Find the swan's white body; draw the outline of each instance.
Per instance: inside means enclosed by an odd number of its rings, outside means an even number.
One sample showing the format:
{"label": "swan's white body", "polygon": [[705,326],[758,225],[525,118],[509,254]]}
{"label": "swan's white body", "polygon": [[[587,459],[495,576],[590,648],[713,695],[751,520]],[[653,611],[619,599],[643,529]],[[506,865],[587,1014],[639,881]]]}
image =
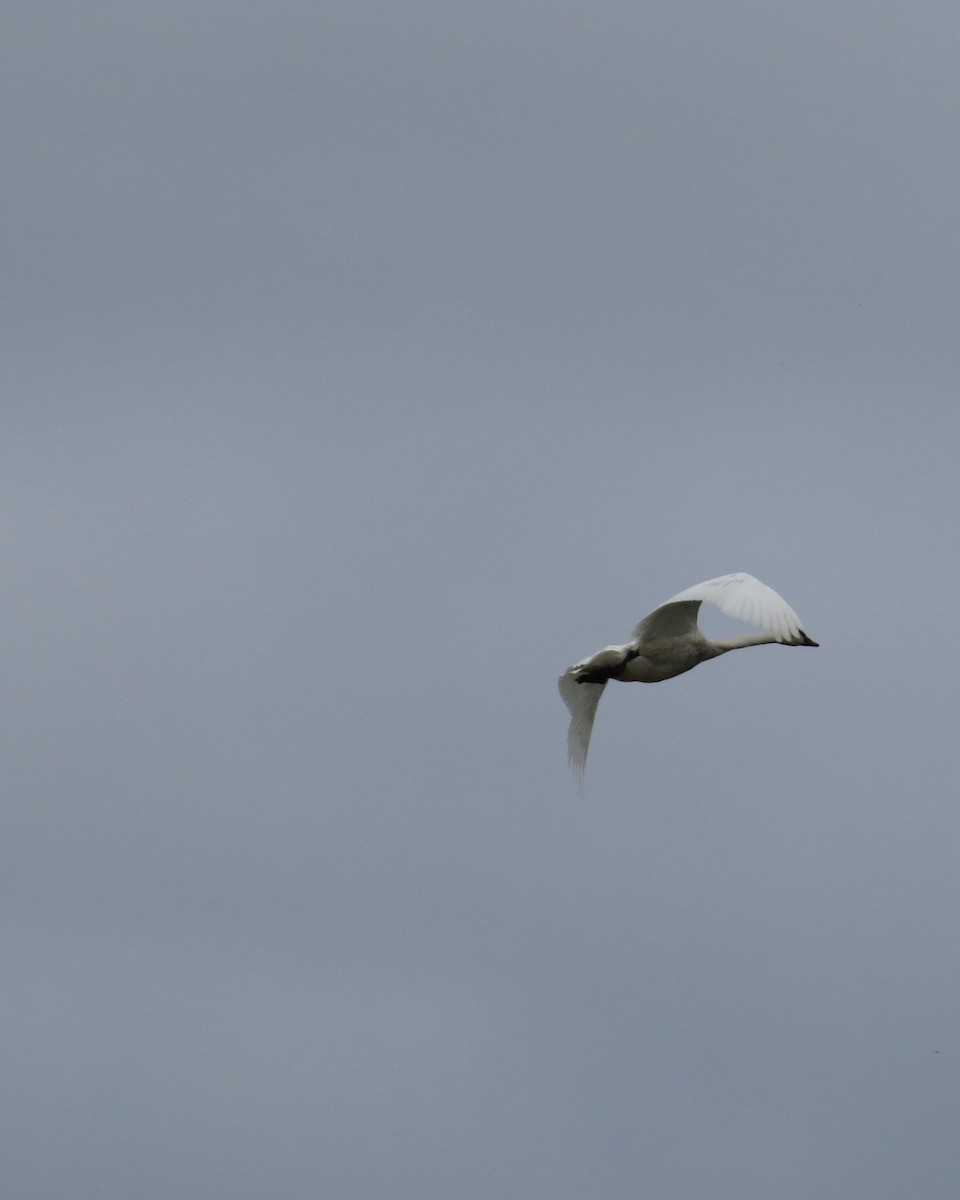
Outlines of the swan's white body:
{"label": "swan's white body", "polygon": [[[569,759],[581,786],[596,710],[608,679],[656,683],[686,672],[702,662],[738,648],[766,644],[817,646],[802,630],[799,617],[779,594],[748,574],[734,573],[699,583],[673,597],[641,620],[628,644],[607,647],[567,669],[558,681],[561,695],[572,716],[568,734]],[[697,617],[702,601],[710,602],[729,616],[751,622],[763,630],[763,634],[716,642],[708,640],[698,628]]]}

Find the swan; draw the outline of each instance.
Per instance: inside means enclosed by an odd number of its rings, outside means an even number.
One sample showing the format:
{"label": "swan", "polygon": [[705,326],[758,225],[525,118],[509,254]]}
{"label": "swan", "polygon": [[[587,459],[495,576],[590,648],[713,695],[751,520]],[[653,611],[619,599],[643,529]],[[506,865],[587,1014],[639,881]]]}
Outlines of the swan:
{"label": "swan", "polygon": [[[708,660],[735,649],[767,644],[818,647],[802,629],[799,617],[778,593],[748,573],[732,573],[702,582],[683,591],[655,609],[637,625],[629,642],[607,647],[568,668],[558,679],[560,694],[571,715],[567,741],[570,764],[575,773],[581,792],[590,738],[598,704],[608,680],[653,683],[675,677]],[[697,625],[698,611],[705,600],[727,615],[750,622],[765,631],[761,634],[714,642],[705,637]]]}

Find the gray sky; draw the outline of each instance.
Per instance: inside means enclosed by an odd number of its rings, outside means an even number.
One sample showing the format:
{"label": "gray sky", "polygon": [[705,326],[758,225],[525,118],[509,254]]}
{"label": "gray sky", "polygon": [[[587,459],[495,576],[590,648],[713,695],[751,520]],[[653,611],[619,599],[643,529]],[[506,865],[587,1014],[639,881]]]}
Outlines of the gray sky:
{"label": "gray sky", "polygon": [[[383,1200],[745,1200],[955,1200],[960,1172],[960,829],[956,657],[960,315],[960,16],[946,3],[669,4],[211,3],[53,5],[15,0],[2,19],[4,397],[0,409],[0,636],[3,790],[0,1040],[3,1196],[19,1200]],[[608,688],[596,728],[583,803],[567,770],[557,675],[683,587],[730,570],[751,571],[785,594],[821,650],[738,654],[658,687]]]}

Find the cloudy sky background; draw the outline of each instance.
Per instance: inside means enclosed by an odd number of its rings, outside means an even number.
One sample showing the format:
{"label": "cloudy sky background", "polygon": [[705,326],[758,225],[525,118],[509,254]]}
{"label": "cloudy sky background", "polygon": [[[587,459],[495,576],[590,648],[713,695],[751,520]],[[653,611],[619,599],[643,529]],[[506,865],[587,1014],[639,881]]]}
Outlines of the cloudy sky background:
{"label": "cloudy sky background", "polygon": [[[960,828],[957,715],[960,16],[948,3],[484,3],[14,3],[3,14],[3,393],[0,408],[0,635],[3,795],[0,1039],[4,1196],[94,1200],[521,1197],[533,1200],[955,1199],[960,1171]],[[684,586],[729,570],[749,570],[784,593],[822,649],[739,654],[658,687],[608,688],[594,735],[584,803],[568,773],[556,676]]]}

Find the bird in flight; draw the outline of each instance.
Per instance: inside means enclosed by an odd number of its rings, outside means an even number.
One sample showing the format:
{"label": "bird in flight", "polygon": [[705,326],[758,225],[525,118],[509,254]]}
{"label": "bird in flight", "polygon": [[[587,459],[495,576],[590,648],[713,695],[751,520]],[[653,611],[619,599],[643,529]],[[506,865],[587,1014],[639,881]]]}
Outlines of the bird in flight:
{"label": "bird in flight", "polygon": [[[598,704],[608,680],[654,683],[677,676],[708,660],[735,649],[766,644],[815,647],[819,645],[802,630],[799,617],[778,593],[747,573],[732,573],[691,586],[654,610],[637,625],[629,642],[607,647],[568,668],[558,679],[560,694],[571,715],[568,737],[569,760],[581,790],[590,738]],[[705,638],[696,621],[703,601],[713,604],[726,615],[752,623],[764,633],[719,642]]]}

